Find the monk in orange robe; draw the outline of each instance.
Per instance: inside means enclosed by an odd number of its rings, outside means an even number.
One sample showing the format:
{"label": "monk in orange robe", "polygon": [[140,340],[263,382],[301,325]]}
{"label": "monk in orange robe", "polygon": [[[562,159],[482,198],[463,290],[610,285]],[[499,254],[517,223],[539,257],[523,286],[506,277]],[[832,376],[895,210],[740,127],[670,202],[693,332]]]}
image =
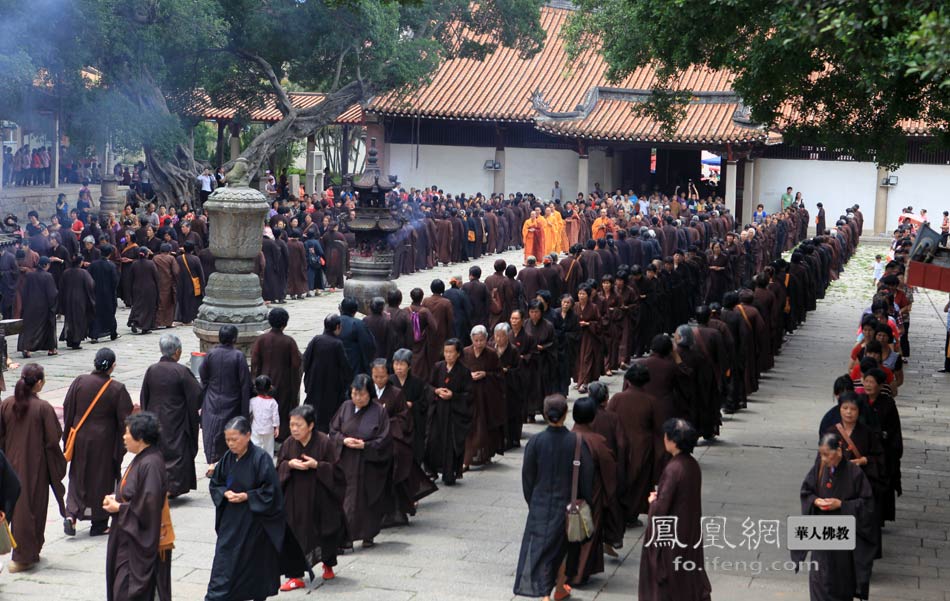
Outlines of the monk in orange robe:
{"label": "monk in orange robe", "polygon": [[544,220],[539,217],[537,210],[532,210],[529,217],[525,222],[522,229],[522,236],[524,244],[524,248],[525,266],[529,256],[540,257],[544,256],[545,242],[544,240],[545,234],[544,230],[545,224]]}
{"label": "monk in orange robe", "polygon": [[[548,255],[553,252],[557,253],[558,235],[556,225],[553,217],[551,207],[546,207],[544,215],[540,218],[544,225],[544,254]],[[539,261],[542,257],[538,257]]]}
{"label": "monk in orange robe", "polygon": [[561,253],[567,253],[569,246],[567,240],[566,230],[564,221],[560,213],[553,205],[549,205],[550,217],[553,220],[557,237],[554,252]]}
{"label": "monk in orange robe", "polygon": [[599,217],[593,223],[591,228],[593,240],[605,238],[608,233],[615,234],[616,230],[616,227],[614,223],[607,215],[607,209],[601,209]]}

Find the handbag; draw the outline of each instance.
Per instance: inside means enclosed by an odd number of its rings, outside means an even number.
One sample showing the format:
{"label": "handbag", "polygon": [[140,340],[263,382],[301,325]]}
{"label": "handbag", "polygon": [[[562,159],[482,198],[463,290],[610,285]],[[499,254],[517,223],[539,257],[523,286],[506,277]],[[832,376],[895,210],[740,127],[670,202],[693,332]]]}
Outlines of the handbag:
{"label": "handbag", "polygon": [[594,529],[591,510],[588,504],[582,499],[578,499],[578,486],[582,439],[580,433],[575,433],[576,445],[573,459],[571,500],[566,509],[566,531],[568,542],[575,543],[581,543],[591,538]]}
{"label": "handbag", "polygon": [[17,548],[17,544],[13,536],[8,523],[4,517],[0,522],[0,555],[4,555]]}
{"label": "handbag", "polygon": [[194,294],[195,298],[201,295],[201,287],[200,278],[193,276],[187,261],[187,255],[183,255],[182,258],[185,268],[192,282]]}
{"label": "handbag", "polygon": [[72,461],[74,450],[76,437],[78,432],[104,393],[111,383],[112,379],[110,377],[102,386],[93,400],[83,415],[80,421],[75,427],[71,427],[64,448],[64,456],[67,462]]}
{"label": "handbag", "polygon": [[[166,493],[161,513],[160,537],[158,543],[158,550],[162,561],[165,561],[165,554],[174,548],[174,543],[176,538],[170,514],[170,508],[167,494]],[[119,489],[120,494],[125,485],[128,474],[134,466],[130,464],[122,478]]]}

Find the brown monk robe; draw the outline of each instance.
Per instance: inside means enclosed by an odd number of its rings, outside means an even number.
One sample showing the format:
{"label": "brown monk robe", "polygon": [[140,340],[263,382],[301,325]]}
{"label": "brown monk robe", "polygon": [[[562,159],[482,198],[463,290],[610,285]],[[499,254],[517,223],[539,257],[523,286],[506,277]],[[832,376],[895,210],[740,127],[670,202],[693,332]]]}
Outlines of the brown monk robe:
{"label": "brown monk robe", "polygon": [[62,429],[52,406],[35,395],[42,389],[43,375],[42,368],[33,363],[24,367],[24,376],[17,384],[23,389],[22,397],[25,401],[20,412],[15,405],[15,396],[8,397],[0,405],[0,447],[14,472],[20,477],[21,493],[16,504],[11,525],[18,546],[13,552],[12,559],[15,564],[27,566],[37,562],[45,540],[44,536],[51,486],[58,501],[64,494],[62,480],[66,472],[66,463],[61,450]]}
{"label": "brown monk robe", "polygon": [[158,283],[158,305],[155,320],[155,328],[167,328],[172,326],[175,314],[176,302],[176,288],[179,277],[179,265],[174,256],[165,250],[167,244],[163,244],[161,253],[153,256],[153,263],[157,269]]}
{"label": "brown monk robe", "polygon": [[119,504],[113,517],[107,549],[106,567],[107,581],[107,601],[153,600],[157,591],[159,601],[171,601],[171,550],[162,551],[158,549],[162,527],[162,511],[168,488],[165,466],[161,451],[157,445],[150,445],[136,454],[115,491],[115,501]]}
{"label": "brown monk robe", "polygon": [[391,360],[391,354],[389,350],[392,345],[391,337],[392,331],[389,324],[390,318],[382,312],[385,308],[385,302],[380,298],[374,298],[370,304],[370,314],[363,317],[362,321],[373,336],[375,344],[373,355],[373,359],[383,358]]}
{"label": "brown monk robe", "polygon": [[454,327],[454,311],[451,301],[442,296],[445,290],[445,284],[440,280],[433,280],[431,287],[433,293],[422,301],[422,306],[430,311],[436,325],[434,336],[432,331],[429,332],[430,359],[437,360],[441,358],[444,342],[453,337]]}
{"label": "brown monk robe", "polygon": [[376,401],[385,408],[388,415],[393,446],[392,496],[394,504],[383,520],[383,527],[387,527],[408,524],[408,516],[415,516],[417,502],[437,490],[414,459],[413,446],[413,420],[405,395],[400,388],[390,383],[385,359],[378,359],[373,362],[371,372],[376,393]]}
{"label": "brown monk robe", "polygon": [[494,263],[495,273],[487,277],[485,281],[489,296],[488,307],[490,332],[499,323],[508,321],[511,311],[518,307],[518,301],[516,297],[513,281],[503,275],[507,265],[504,259],[497,259]]}
{"label": "brown monk robe", "polygon": [[155,328],[156,317],[159,301],[159,278],[157,269],[153,261],[147,259],[148,249],[140,246],[138,259],[130,265],[130,283],[132,294],[132,304],[127,324],[132,328],[133,333],[147,333]]}
{"label": "brown monk robe", "polygon": [[625,383],[629,385],[625,390],[612,396],[607,405],[607,410],[617,416],[627,442],[627,454],[625,480],[622,486],[623,491],[621,500],[624,510],[626,523],[637,525],[639,514],[645,514],[648,510],[647,499],[655,478],[654,473],[654,437],[661,437],[662,423],[659,418],[656,398],[644,391],[643,387],[651,377],[646,367],[636,363],[625,373]]}
{"label": "brown monk robe", "polygon": [[288,252],[288,270],[287,293],[291,298],[303,298],[309,291],[307,276],[307,254],[304,245],[300,240],[300,230],[292,229],[288,232],[289,238],[287,242]]}
{"label": "brown monk robe", "polygon": [[287,314],[282,308],[272,309],[268,317],[273,328],[257,338],[251,350],[251,375],[252,379],[260,375],[267,375],[271,380],[274,387],[272,395],[277,401],[280,421],[280,430],[276,440],[283,441],[289,436],[289,412],[300,404],[299,394],[302,371],[301,354],[294,338],[283,333],[287,323]]}
{"label": "brown monk robe", "polygon": [[504,454],[504,427],[507,420],[507,411],[504,376],[498,355],[487,347],[487,334],[480,332],[472,336],[473,344],[464,349],[461,363],[472,373],[472,380],[470,401],[471,413],[471,427],[465,442],[463,466],[479,465],[489,463],[495,454]]}
{"label": "brown monk robe", "polygon": [[79,376],[74,380],[66,394],[63,404],[64,425],[63,444],[67,442],[69,430],[77,426],[91,404],[107,381],[111,381],[75,436],[74,454],[69,465],[69,479],[66,503],[67,516],[72,524],[67,530],[73,530],[77,520],[92,520],[91,534],[105,534],[109,515],[102,507],[102,501],[105,496],[114,492],[126,451],[122,438],[125,431],[125,420],[132,411],[132,402],[125,385],[110,377],[114,364],[104,358],[104,363],[96,365],[94,373]]}
{"label": "brown monk robe", "polygon": [[342,404],[330,424],[330,435],[339,456],[339,462],[346,476],[346,490],[344,503],[349,539],[363,541],[364,546],[371,545],[375,536],[379,533],[384,515],[392,508],[392,472],[393,448],[389,425],[390,421],[386,410],[377,402],[373,400],[372,383],[366,374],[359,374],[353,382],[359,386],[351,387],[351,399]]}
{"label": "brown monk robe", "polygon": [[[651,346],[651,355],[633,362],[646,367],[650,374],[649,380],[643,387],[643,391],[656,399],[655,412],[655,422],[662,424],[675,415],[677,408],[687,406],[690,398],[690,390],[689,383],[692,373],[673,352],[673,342],[668,336],[661,334],[654,337]],[[662,431],[656,430],[653,437],[654,457],[653,485],[660,476],[668,457],[664,450]],[[628,386],[625,380],[624,387]]]}
{"label": "brown monk robe", "polygon": [[589,394],[596,404],[596,413],[589,425],[592,431],[602,436],[615,459],[615,472],[612,477],[617,483],[617,494],[609,497],[604,506],[603,541],[608,547],[608,554],[614,555],[612,548],[622,548],[625,529],[625,515],[620,496],[624,491],[622,487],[626,479],[626,467],[628,452],[628,445],[625,433],[618,417],[615,413],[607,411],[608,390],[606,385],[598,382],[591,385]]}
{"label": "brown monk robe", "polygon": [[584,276],[584,270],[579,260],[580,249],[575,249],[576,251],[559,262],[563,279],[562,288],[565,292],[571,294],[576,299],[576,291],[583,280]]}
{"label": "brown monk robe", "polygon": [[761,375],[771,368],[774,362],[771,352],[770,332],[762,316],[753,304],[753,293],[749,290],[742,290],[739,295],[740,304],[735,307],[750,326],[755,348],[756,367],[754,379],[757,383]]}
{"label": "brown monk robe", "polygon": [[603,357],[603,346],[599,337],[601,322],[600,307],[590,299],[591,289],[587,286],[582,286],[578,291],[578,302],[574,305],[574,310],[578,317],[581,330],[581,335],[576,368],[573,376],[578,388],[582,393],[586,392],[588,384],[599,379],[603,371],[604,364]]}
{"label": "brown monk robe", "polygon": [[593,490],[591,508],[594,530],[593,537],[578,545],[570,545],[567,558],[567,573],[571,584],[577,586],[585,585],[590,576],[604,571],[604,546],[608,508],[617,498],[618,486],[616,457],[605,438],[594,430],[591,420],[595,412],[595,402],[589,398],[581,398],[574,402],[573,416],[575,424],[571,430],[581,437],[591,453],[594,465]]}
{"label": "brown monk robe", "polygon": [[429,310],[421,305],[423,293],[421,289],[417,288],[411,291],[412,302],[408,309],[413,339],[411,349],[412,353],[411,370],[414,375],[425,382],[428,382],[434,364],[439,358],[442,349],[435,349],[433,341],[438,339],[438,327],[434,318]]}
{"label": "brown monk robe", "polygon": [[[308,432],[298,435],[302,439],[289,438],[282,444],[278,454],[277,474],[283,491],[288,534],[285,538],[282,558],[292,549],[301,553],[308,569],[320,561],[331,568],[337,564],[337,550],[347,542],[346,520],[343,506],[346,489],[346,476],[338,462],[334,443],[328,436],[315,428],[315,415],[309,406],[305,406],[309,417],[295,416],[291,418],[302,421]],[[304,456],[317,462],[317,466],[306,469],[295,469],[290,466],[294,460],[307,461]],[[291,577],[302,577],[304,574],[288,574]]]}
{"label": "brown monk robe", "polygon": [[172,498],[196,489],[195,457],[198,451],[198,443],[202,387],[188,367],[178,362],[180,348],[175,355],[164,357],[148,368],[143,379],[140,395],[141,410],[151,412],[157,415],[162,431],[160,442],[168,475],[168,492]]}
{"label": "brown monk robe", "polygon": [[435,221],[438,232],[436,247],[436,258],[444,265],[448,265],[452,260],[453,233],[452,222],[448,219],[440,219]]}
{"label": "brown monk robe", "polygon": [[768,351],[772,360],[770,364],[770,368],[774,366],[774,357],[778,354],[782,336],[783,322],[781,310],[773,292],[768,289],[768,276],[763,273],[755,276],[756,286],[753,292],[753,304],[762,316],[768,330],[770,345]]}

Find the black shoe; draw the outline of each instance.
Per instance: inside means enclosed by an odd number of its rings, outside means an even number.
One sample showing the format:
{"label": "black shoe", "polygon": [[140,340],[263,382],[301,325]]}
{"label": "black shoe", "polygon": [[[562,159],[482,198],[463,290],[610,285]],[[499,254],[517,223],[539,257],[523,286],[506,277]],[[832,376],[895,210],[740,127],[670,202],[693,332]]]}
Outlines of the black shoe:
{"label": "black shoe", "polygon": [[135,326],[130,326],[130,328],[133,334],[137,334],[139,333],[139,329]]}
{"label": "black shoe", "polygon": [[69,536],[76,536],[76,531],[74,522],[68,518],[64,518],[63,523],[64,533]]}
{"label": "black shoe", "polygon": [[941,369],[936,372],[938,373],[950,373],[950,370],[946,369]]}

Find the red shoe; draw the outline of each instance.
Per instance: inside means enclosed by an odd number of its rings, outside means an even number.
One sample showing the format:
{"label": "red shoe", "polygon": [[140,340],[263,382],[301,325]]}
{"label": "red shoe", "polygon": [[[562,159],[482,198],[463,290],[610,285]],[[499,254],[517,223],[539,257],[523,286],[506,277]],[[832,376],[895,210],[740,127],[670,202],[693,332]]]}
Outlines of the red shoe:
{"label": "red shoe", "polygon": [[305,588],[306,586],[303,580],[299,578],[291,578],[282,585],[279,590],[282,592],[285,592]]}
{"label": "red shoe", "polygon": [[564,592],[562,593],[556,591],[553,597],[555,601],[562,601],[569,598],[571,596],[572,588],[568,585],[564,583],[563,588]]}
{"label": "red shoe", "polygon": [[324,564],[323,569],[322,579],[326,581],[327,580],[331,580],[335,578],[335,574],[331,566]]}

